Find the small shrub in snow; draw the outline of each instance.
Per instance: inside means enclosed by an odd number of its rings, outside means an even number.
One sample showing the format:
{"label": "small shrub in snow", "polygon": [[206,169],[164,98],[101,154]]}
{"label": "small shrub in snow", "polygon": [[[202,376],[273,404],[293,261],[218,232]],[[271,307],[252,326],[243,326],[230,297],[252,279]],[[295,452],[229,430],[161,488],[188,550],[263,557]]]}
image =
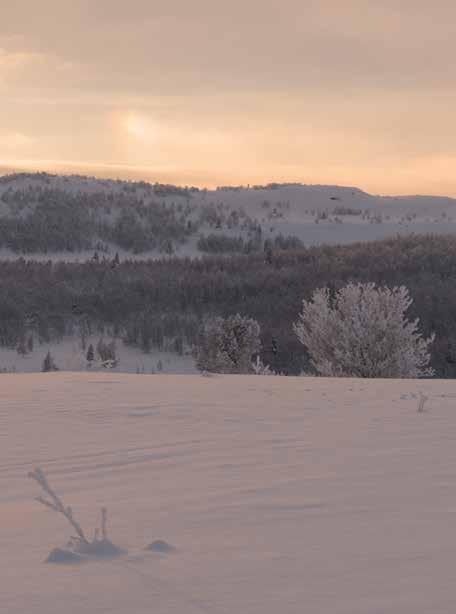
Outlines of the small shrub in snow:
{"label": "small shrub in snow", "polygon": [[219,373],[252,373],[252,356],[258,353],[260,346],[260,325],[254,320],[238,314],[227,318],[217,317],[207,320],[202,326],[199,337],[199,342],[194,352],[196,363],[198,370]]}
{"label": "small shrub in snow", "polygon": [[103,558],[110,558],[121,554],[125,551],[115,545],[108,539],[107,532],[107,508],[101,508],[101,520],[100,527],[95,529],[93,540],[88,539],[80,524],[76,520],[73,514],[72,508],[64,505],[62,500],[55,492],[50,485],[45,474],[40,468],[37,468],[28,474],[29,477],[39,484],[46,496],[39,496],[36,500],[46,507],[63,515],[70,524],[76,535],[72,536],[68,544],[63,548],[57,548],[52,551],[48,557],[47,562],[63,563],[78,562],[83,560],[88,557]]}
{"label": "small shrub in snow", "polygon": [[261,360],[259,354],[256,358],[256,361],[252,362],[252,370],[255,375],[269,376],[270,375],[276,375],[276,373],[268,366],[270,365],[265,365]]}
{"label": "small shrub in snow", "polygon": [[374,284],[356,284],[350,283],[332,297],[328,288],[316,290],[310,301],[303,301],[303,308],[298,320],[294,325],[296,335],[309,352],[312,365],[319,374],[325,376],[377,377],[394,378],[414,378],[433,374],[433,370],[428,366],[430,358],[429,347],[435,336],[425,340],[418,331],[418,320],[408,321],[405,314],[412,301],[406,287],[379,288]]}

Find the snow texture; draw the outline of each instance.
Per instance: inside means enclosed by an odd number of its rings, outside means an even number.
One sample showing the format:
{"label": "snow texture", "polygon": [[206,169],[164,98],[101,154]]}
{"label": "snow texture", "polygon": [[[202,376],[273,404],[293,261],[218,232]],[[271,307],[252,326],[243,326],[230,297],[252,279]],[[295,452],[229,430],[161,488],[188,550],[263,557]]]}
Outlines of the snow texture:
{"label": "snow texture", "polygon": [[[455,381],[430,380],[373,380],[231,376],[122,375],[115,373],[59,373],[0,376],[0,495],[1,591],[0,612],[7,614],[191,614],[196,613],[229,614],[453,614],[456,597],[453,566],[456,559],[456,454]],[[39,465],[84,526],[93,526],[102,504],[109,508],[111,538],[129,553],[115,559],[51,565],[44,562],[49,553],[68,539],[68,522],[35,501],[36,484],[25,476]],[[146,550],[147,545],[159,539],[177,547],[172,555]],[[423,412],[418,412],[421,393],[428,398]]]}

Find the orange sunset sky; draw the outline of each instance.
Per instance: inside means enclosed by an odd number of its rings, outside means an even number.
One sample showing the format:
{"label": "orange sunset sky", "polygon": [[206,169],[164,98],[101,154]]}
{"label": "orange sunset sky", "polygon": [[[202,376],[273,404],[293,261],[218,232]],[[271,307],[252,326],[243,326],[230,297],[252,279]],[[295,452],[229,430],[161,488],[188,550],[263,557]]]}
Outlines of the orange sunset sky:
{"label": "orange sunset sky", "polygon": [[4,173],[9,169],[35,169],[208,186],[275,181],[353,184],[373,193],[421,193],[456,195],[456,65],[456,3],[451,0],[280,0],[230,0],[165,0],[17,0],[2,3],[0,26],[0,167]]}

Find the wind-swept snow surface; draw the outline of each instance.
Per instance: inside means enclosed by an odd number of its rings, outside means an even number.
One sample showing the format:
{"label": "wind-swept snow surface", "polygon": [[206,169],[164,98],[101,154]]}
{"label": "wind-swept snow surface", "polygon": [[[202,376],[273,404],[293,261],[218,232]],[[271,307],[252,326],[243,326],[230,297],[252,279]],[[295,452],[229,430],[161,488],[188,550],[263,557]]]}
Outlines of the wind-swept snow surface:
{"label": "wind-swept snow surface", "polygon": [[[454,613],[456,599],[454,572],[456,561],[456,383],[451,381],[383,381],[241,376],[178,376],[60,373],[0,376],[0,612],[7,614],[196,614],[425,614]],[[43,563],[53,547],[64,546],[71,533],[63,518],[32,500],[39,492],[26,473],[38,465],[87,531],[96,524],[99,510],[104,504],[109,510],[109,537],[129,553],[116,559],[63,565]],[[423,413],[417,412],[421,391],[428,397]],[[169,543],[170,549],[146,549],[153,542]]]}

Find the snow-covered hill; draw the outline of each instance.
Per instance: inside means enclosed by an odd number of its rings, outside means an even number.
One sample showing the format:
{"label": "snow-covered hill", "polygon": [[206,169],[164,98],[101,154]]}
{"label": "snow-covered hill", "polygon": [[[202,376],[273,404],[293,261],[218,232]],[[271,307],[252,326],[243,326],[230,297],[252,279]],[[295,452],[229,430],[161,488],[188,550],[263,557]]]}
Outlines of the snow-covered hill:
{"label": "snow-covered hill", "polygon": [[[279,235],[292,235],[301,239],[304,245],[339,244],[380,239],[400,234],[445,233],[456,233],[456,199],[430,196],[388,197],[370,195],[356,188],[332,186],[285,184],[205,190],[75,176],[58,176],[43,174],[18,174],[0,177],[0,215],[22,219],[33,211],[38,199],[47,193],[46,201],[64,202],[73,209],[79,202],[84,203],[90,213],[93,226],[114,226],[121,213],[136,208],[138,226],[147,225],[147,210],[162,207],[173,213],[171,217],[152,215],[147,238],[133,248],[134,239],[125,236],[134,220],[125,220],[124,228],[91,237],[85,246],[84,233],[67,248],[50,247],[32,255],[37,258],[49,258],[52,251],[58,259],[73,260],[85,259],[92,256],[94,246],[101,242],[111,255],[118,251],[121,256],[129,255],[138,258],[162,256],[170,251],[182,256],[198,256],[197,238],[210,233],[248,238],[254,236],[255,228],[262,227],[262,240],[273,239]],[[0,258],[14,258],[21,249],[30,252],[27,240],[19,242],[20,247],[15,252],[7,248],[8,240],[0,244]],[[157,247],[146,247],[153,244],[154,227],[157,235]],[[173,223],[173,231],[166,230],[170,218]],[[69,234],[68,228],[62,225],[62,234]],[[30,240],[35,241],[37,232],[33,231]],[[57,218],[56,211],[52,210],[53,220]],[[33,227],[41,228],[35,219]],[[116,243],[112,236],[120,237]],[[49,224],[45,217],[44,228]],[[59,244],[65,241],[58,236]]]}
{"label": "snow-covered hill", "polygon": [[[236,614],[452,614],[456,597],[453,569],[456,556],[455,411],[456,385],[451,381],[382,381],[238,376],[217,377],[102,374],[0,375],[0,475],[1,611],[10,614],[150,614]],[[51,482],[85,528],[94,527],[101,505],[109,507],[110,538],[129,552],[118,559],[63,566],[42,563],[53,547],[65,544],[70,528],[59,515],[34,501],[38,487],[25,475],[38,464],[46,471]],[[144,552],[145,545],[160,538],[177,547],[171,555]],[[423,413],[416,413],[420,391],[429,397]]]}

